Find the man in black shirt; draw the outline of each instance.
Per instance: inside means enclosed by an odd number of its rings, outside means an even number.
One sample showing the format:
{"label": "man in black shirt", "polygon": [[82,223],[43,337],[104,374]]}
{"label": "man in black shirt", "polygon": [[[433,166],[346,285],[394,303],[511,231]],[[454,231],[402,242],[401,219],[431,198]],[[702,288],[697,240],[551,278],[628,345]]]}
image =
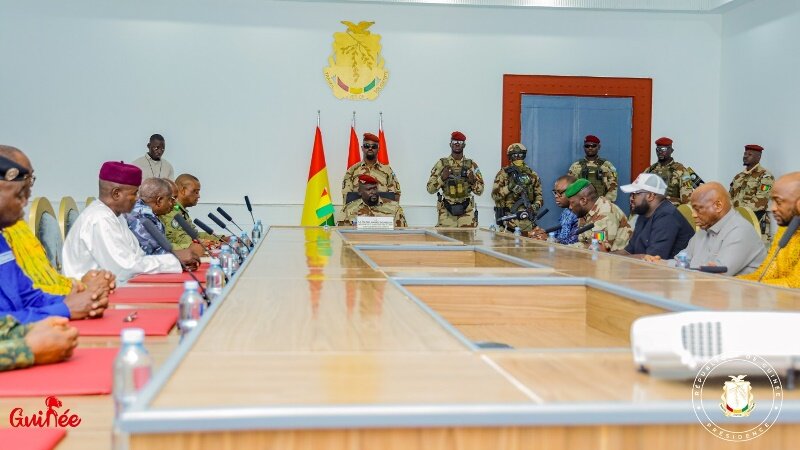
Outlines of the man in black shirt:
{"label": "man in black shirt", "polygon": [[677,253],[686,248],[689,241],[694,234],[694,227],[690,225],[673,204],[666,200],[665,192],[667,187],[665,181],[655,174],[644,173],[639,175],[632,184],[621,186],[621,190],[626,193],[630,193],[631,213],[639,215],[633,235],[627,246],[619,253],[641,258],[645,255],[659,256],[663,259],[672,259]]}

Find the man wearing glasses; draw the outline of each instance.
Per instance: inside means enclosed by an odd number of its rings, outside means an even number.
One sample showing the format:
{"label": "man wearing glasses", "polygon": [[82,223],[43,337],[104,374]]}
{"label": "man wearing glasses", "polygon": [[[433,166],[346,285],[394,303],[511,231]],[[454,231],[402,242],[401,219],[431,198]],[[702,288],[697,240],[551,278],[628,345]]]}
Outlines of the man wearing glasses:
{"label": "man wearing glasses", "polygon": [[618,179],[617,170],[611,162],[599,157],[599,152],[601,147],[601,143],[599,138],[593,135],[587,135],[584,140],[584,146],[585,158],[575,162],[569,168],[568,173],[576,178],[580,178],[587,179],[595,188],[599,196],[602,196],[612,202],[616,201],[617,195]]}
{"label": "man wearing glasses", "polygon": [[347,169],[343,179],[342,189],[343,201],[343,205],[347,205],[350,202],[362,198],[358,195],[359,187],[359,175],[368,175],[378,181],[378,192],[381,197],[399,202],[401,192],[399,183],[393,169],[387,164],[381,164],[377,159],[377,155],[379,147],[379,138],[375,135],[371,133],[364,133],[362,146],[363,160]]}
{"label": "man wearing glasses", "polygon": [[451,156],[439,159],[433,168],[427,184],[427,191],[431,194],[436,193],[438,198],[437,207],[438,216],[437,227],[478,227],[478,216],[473,194],[480,195],[484,192],[484,181],[477,164],[470,159],[464,157],[464,152],[466,136],[461,131],[454,131],[451,135],[450,147]]}
{"label": "man wearing glasses", "polygon": [[[563,209],[559,219],[560,228],[555,233],[555,238],[558,243],[567,245],[576,243],[579,237],[574,233],[578,228],[578,217],[573,213],[569,207],[570,202],[565,193],[568,187],[577,180],[573,175],[565,175],[560,177],[555,181],[552,192],[555,198],[556,204]],[[530,237],[541,240],[549,238],[542,227],[537,227],[529,233]]]}
{"label": "man wearing glasses", "polygon": [[690,171],[683,165],[672,158],[672,154],[674,150],[672,146],[673,140],[667,137],[661,137],[655,141],[656,147],[657,162],[650,166],[645,172],[655,174],[665,181],[667,186],[665,194],[667,198],[673,205],[688,204],[693,190]]}
{"label": "man wearing glasses", "polygon": [[667,187],[663,179],[654,174],[644,173],[638,176],[632,184],[622,186],[621,190],[626,193],[630,193],[631,213],[639,215],[633,235],[625,249],[620,253],[642,258],[646,255],[657,256],[664,260],[671,259],[680,251],[686,248],[690,239],[694,236],[694,229],[672,203],[666,200],[665,194]]}

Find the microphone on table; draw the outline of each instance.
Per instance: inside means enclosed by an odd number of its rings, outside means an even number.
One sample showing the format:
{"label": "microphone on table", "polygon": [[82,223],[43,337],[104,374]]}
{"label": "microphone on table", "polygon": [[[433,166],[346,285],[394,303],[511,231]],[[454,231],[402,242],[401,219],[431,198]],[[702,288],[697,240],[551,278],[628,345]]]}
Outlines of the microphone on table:
{"label": "microphone on table", "polygon": [[710,273],[726,273],[728,270],[727,266],[700,266],[698,270],[701,272]]}
{"label": "microphone on table", "polygon": [[194,230],[182,215],[175,215],[174,217],[176,221],[186,234],[191,238],[194,243],[199,243],[199,236],[196,230]]}
{"label": "microphone on table", "polygon": [[236,235],[225,225],[225,223],[220,220],[217,216],[212,213],[208,213],[208,217],[214,222],[221,228],[225,229],[227,231],[232,235]]}
{"label": "microphone on table", "polygon": [[556,225],[554,225],[545,229],[544,230],[545,233],[549,235],[549,233],[559,231],[562,227],[561,223]]}
{"label": "microphone on table", "polygon": [[578,235],[585,233],[583,232],[590,231],[594,227],[594,223],[588,223],[583,226],[575,230],[572,234],[574,236],[580,236]]}
{"label": "microphone on table", "polygon": [[[193,280],[197,282],[199,287],[200,292],[203,298],[208,302],[208,298],[205,290],[200,281],[179,259],[173,250],[172,245],[166,238],[166,236],[158,230],[154,224],[148,220],[142,220],[141,222],[150,235],[158,244],[160,246],[167,251],[173,254],[179,262],[183,270],[187,272]],[[176,216],[182,219],[184,217]]]}
{"label": "microphone on table", "polygon": [[[496,222],[501,222],[514,219],[526,220],[530,218],[527,210],[522,210],[499,218]],[[550,210],[547,208],[541,208],[538,212],[532,222],[535,224],[538,220],[542,218]]]}
{"label": "microphone on table", "polygon": [[762,273],[757,282],[761,282],[763,278],[781,250],[787,245],[789,241],[795,233],[800,225],[800,216],[794,216],[789,223],[785,232],[778,243],[777,249]]}
{"label": "microphone on table", "polygon": [[251,218],[254,224],[256,223],[255,218],[254,220],[253,210],[249,197],[250,196],[245,195],[244,198],[246,205],[247,208],[251,216]]}
{"label": "microphone on table", "polygon": [[197,219],[197,218],[193,220],[194,224],[196,225],[205,232],[217,238],[218,239],[222,240],[222,237],[215,234],[213,229],[199,219]]}
{"label": "microphone on table", "polygon": [[240,227],[238,225],[227,212],[220,207],[216,207],[217,211],[228,221],[238,228],[240,232],[244,232],[244,230]]}

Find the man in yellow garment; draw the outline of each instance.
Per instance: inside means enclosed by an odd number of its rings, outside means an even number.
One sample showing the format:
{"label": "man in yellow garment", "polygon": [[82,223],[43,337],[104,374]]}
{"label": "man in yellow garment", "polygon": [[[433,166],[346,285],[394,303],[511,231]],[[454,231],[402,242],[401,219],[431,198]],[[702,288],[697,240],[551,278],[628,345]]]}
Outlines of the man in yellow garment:
{"label": "man in yellow garment", "polygon": [[779,229],[774,237],[767,256],[755,272],[737,277],[745,280],[758,281],[764,275],[760,282],[767,284],[796,289],[800,288],[800,233],[795,233],[773,261],[772,257],[777,249],[777,245],[786,231],[786,227],[794,217],[800,215],[800,172],[793,172],[780,177],[775,183],[770,194],[771,201],[770,210],[778,223]]}

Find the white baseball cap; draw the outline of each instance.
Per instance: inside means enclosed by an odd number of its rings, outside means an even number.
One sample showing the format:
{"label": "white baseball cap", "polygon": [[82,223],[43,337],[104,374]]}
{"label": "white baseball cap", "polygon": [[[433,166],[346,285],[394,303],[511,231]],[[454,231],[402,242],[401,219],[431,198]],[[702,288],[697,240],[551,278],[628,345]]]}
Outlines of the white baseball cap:
{"label": "white baseball cap", "polygon": [[664,180],[657,175],[648,173],[639,174],[632,184],[624,185],[619,188],[625,193],[630,193],[642,191],[650,192],[661,195],[665,194],[667,186]]}

